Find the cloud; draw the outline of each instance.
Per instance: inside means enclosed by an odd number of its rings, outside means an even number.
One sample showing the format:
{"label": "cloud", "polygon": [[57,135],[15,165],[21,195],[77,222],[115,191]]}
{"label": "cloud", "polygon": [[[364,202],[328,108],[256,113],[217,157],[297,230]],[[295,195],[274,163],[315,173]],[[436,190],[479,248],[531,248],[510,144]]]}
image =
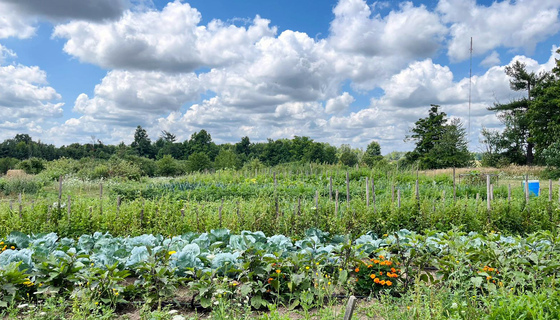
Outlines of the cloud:
{"label": "cloud", "polygon": [[489,67],[497,65],[499,65],[501,61],[500,58],[499,54],[497,51],[493,51],[493,52],[481,61],[480,65],[485,67]]}
{"label": "cloud", "polygon": [[226,65],[247,59],[255,50],[254,44],[264,37],[274,35],[277,29],[268,27],[269,21],[257,16],[249,27],[239,27],[226,24],[218,20],[213,20],[206,26],[199,26],[202,15],[188,4],[176,1],[168,3],[162,11],[151,10],[144,12],[126,11],[118,21],[93,22],[75,21],[55,27],[54,36],[67,39],[63,50],[81,61],[94,64],[104,68],[146,70],[158,70],[172,72],[190,72],[202,67],[214,67]]}
{"label": "cloud", "polygon": [[440,23],[438,15],[430,12],[424,6],[414,7],[411,1],[402,3],[399,11],[391,11],[385,18],[378,15],[373,15],[372,9],[364,0],[340,0],[333,10],[335,17],[331,24],[329,41],[336,48],[340,50],[370,56],[385,56],[400,55],[408,57],[426,57],[435,53],[448,30]]}
{"label": "cloud", "polygon": [[14,12],[11,6],[0,1],[0,39],[12,37],[23,39],[32,37],[35,33],[35,28],[31,25],[36,21],[29,17],[25,17]]}
{"label": "cloud", "polygon": [[[0,138],[8,138],[12,136],[16,133],[27,132],[42,132],[41,124],[46,122],[53,118],[57,118],[61,116],[63,103],[59,102],[61,97],[54,88],[48,86],[46,79],[46,73],[38,67],[34,66],[31,67],[17,64],[5,65],[0,65],[0,120]],[[7,56],[15,58],[15,53],[1,46],[0,47],[0,57]]]}
{"label": "cloud", "polygon": [[501,47],[516,49],[523,49],[530,54],[534,51],[536,44],[547,39],[560,31],[560,22],[558,18],[560,3],[556,0],[543,0],[536,3],[530,0],[508,1],[493,2],[490,6],[478,5],[475,0],[440,0],[437,6],[437,10],[442,16],[443,21],[450,25],[451,38],[448,45],[448,55],[452,61],[461,61],[469,58],[470,38],[473,37],[473,54],[482,55],[491,50]]}
{"label": "cloud", "polygon": [[0,5],[4,5],[11,10],[10,12],[22,15],[45,18],[49,20],[60,20],[73,19],[97,21],[108,19],[114,19],[119,17],[132,4],[127,0],[103,0],[87,1],[65,0],[0,0]]}
{"label": "cloud", "polygon": [[99,85],[95,86],[94,95],[91,99],[85,94],[81,94],[76,100],[73,111],[89,116],[88,120],[93,119],[116,125],[133,127],[150,124],[162,114],[166,114],[179,110],[185,103],[197,100],[202,91],[199,81],[196,75],[192,73],[182,74],[165,74],[161,72],[129,71],[114,70],[109,72]]}
{"label": "cloud", "polygon": [[342,95],[335,98],[329,99],[326,104],[326,112],[329,113],[335,113],[343,111],[347,109],[355,100],[348,92],[344,92]]}

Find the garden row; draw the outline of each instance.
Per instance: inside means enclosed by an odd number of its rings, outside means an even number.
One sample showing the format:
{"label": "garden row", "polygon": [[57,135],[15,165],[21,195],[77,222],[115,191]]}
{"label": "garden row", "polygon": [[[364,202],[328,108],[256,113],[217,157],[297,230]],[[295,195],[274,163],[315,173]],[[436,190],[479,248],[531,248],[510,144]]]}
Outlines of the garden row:
{"label": "garden row", "polygon": [[14,232],[1,241],[0,266],[0,309],[22,302],[35,303],[56,295],[79,301],[82,308],[94,310],[100,305],[118,308],[138,300],[154,306],[170,303],[181,303],[191,307],[214,308],[226,305],[248,304],[257,309],[272,305],[307,308],[317,303],[322,304],[335,297],[345,297],[351,294],[361,296],[389,294],[398,298],[422,284],[453,290],[458,303],[471,302],[493,305],[495,297],[511,294],[518,295],[554,288],[556,279],[560,274],[560,230],[538,232],[525,237],[503,235],[496,233],[485,235],[456,231],[422,235],[405,230],[379,236],[369,233],[353,239],[350,235],[334,235],[315,229],[308,229],[302,238],[291,238],[281,235],[267,237],[264,233],[245,231],[235,235],[225,228],[203,233],[190,233],[170,238],[159,236],[115,237],[105,233],[86,234],[76,239],[58,237],[55,233],[31,236]]}

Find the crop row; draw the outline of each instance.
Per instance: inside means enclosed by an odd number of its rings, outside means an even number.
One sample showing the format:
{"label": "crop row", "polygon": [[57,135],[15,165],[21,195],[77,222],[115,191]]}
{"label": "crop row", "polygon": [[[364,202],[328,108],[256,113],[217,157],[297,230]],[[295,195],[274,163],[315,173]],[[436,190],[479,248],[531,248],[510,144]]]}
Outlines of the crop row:
{"label": "crop row", "polygon": [[526,237],[506,236],[496,233],[484,235],[453,230],[445,233],[431,233],[423,235],[404,230],[378,237],[372,232],[354,239],[348,235],[335,235],[315,229],[308,229],[302,238],[290,238],[283,235],[266,236],[263,232],[244,231],[235,235],[226,229],[219,229],[204,233],[190,233],[173,237],[146,235],[131,237],[115,237],[105,233],[86,234],[76,239],[59,237],[54,233],[32,236],[14,232],[1,241],[0,266],[0,309],[18,301],[32,302],[54,295],[73,297],[114,307],[142,298],[147,304],[160,305],[176,297],[178,288],[185,288],[183,299],[188,295],[191,306],[199,305],[209,309],[221,299],[246,303],[257,309],[272,303],[303,307],[311,300],[321,300],[337,295],[350,295],[366,296],[383,292],[397,296],[405,293],[417,283],[440,283],[446,287],[464,291],[468,295],[486,295],[502,290],[513,292],[537,291],[551,285],[560,274],[560,238],[558,230],[534,233]]}

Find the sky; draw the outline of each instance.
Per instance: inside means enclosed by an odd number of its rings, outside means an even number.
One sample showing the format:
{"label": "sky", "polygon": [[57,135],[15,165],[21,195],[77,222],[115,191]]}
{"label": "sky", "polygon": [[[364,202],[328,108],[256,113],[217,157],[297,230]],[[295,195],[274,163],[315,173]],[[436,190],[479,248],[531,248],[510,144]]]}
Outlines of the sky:
{"label": "sky", "polygon": [[[376,1],[354,0],[193,0],[189,1],[147,0],[0,0],[0,141],[25,132],[35,139],[58,146],[99,140],[106,144],[130,143],[139,124],[155,142],[164,130],[175,134],[180,142],[202,129],[208,131],[216,143],[234,143],[248,135],[253,142],[302,136],[337,146],[345,144],[364,149],[371,141],[379,141],[383,153],[412,150],[415,144],[403,141],[417,120],[427,116],[431,104],[439,104],[450,118],[459,118],[467,130],[471,151],[481,152],[480,131],[482,127],[499,130],[503,127],[494,113],[486,109],[497,103],[505,103],[523,96],[523,92],[513,92],[503,68],[517,60],[524,62],[530,71],[550,71],[559,57],[555,52],[560,43],[560,0],[521,0],[513,1],[453,0]],[[469,81],[471,36],[473,40],[472,75]]]}

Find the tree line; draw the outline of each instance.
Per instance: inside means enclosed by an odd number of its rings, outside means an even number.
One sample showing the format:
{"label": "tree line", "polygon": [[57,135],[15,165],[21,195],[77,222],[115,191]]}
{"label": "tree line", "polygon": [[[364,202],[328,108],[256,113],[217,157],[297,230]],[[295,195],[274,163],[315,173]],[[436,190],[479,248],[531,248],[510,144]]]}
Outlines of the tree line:
{"label": "tree line", "polygon": [[249,137],[244,137],[237,143],[216,144],[207,130],[201,130],[192,134],[189,139],[179,142],[174,134],[163,130],[156,141],[152,141],[144,128],[138,126],[134,133],[134,139],[129,146],[123,142],[117,145],[108,145],[93,138],[90,143],[82,144],[76,143],[59,147],[34,140],[28,134],[18,134],[13,138],[0,143],[0,174],[10,169],[22,169],[31,174],[41,172],[45,167],[45,161],[64,159],[78,160],[82,162],[117,163],[123,159],[142,168],[141,175],[171,175],[187,172],[215,169],[238,169],[252,161],[253,165],[272,166],[292,162],[308,162],[330,164],[340,163],[347,166],[353,166],[359,162],[371,166],[382,159],[379,142],[371,141],[365,151],[345,145],[336,147],[327,143],[317,142],[310,138],[297,136],[291,139],[266,140],[267,142],[252,143]]}

